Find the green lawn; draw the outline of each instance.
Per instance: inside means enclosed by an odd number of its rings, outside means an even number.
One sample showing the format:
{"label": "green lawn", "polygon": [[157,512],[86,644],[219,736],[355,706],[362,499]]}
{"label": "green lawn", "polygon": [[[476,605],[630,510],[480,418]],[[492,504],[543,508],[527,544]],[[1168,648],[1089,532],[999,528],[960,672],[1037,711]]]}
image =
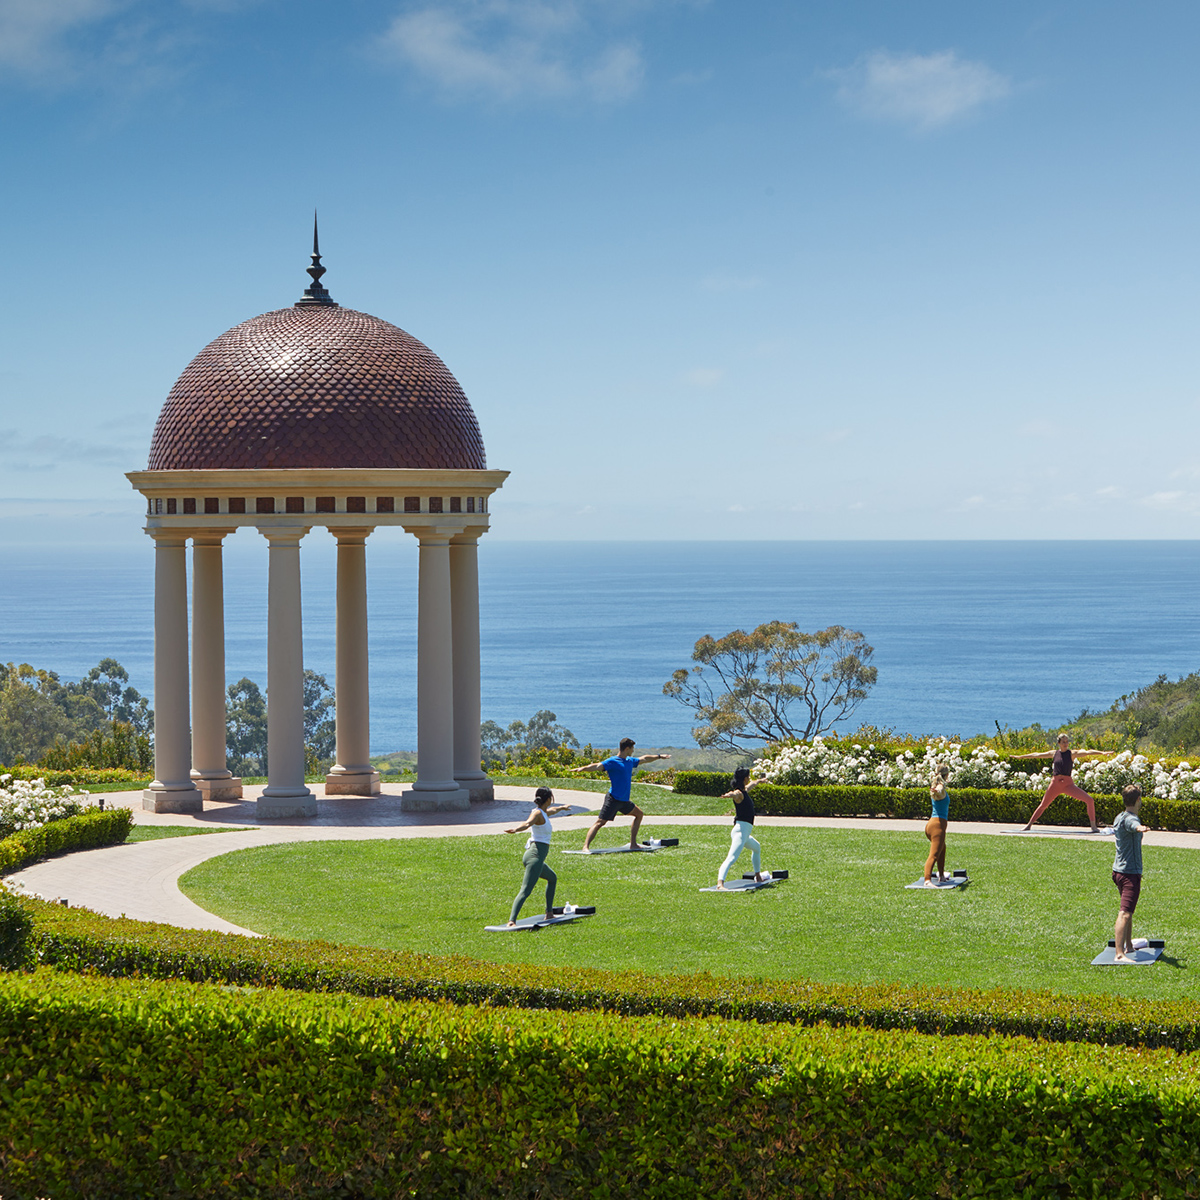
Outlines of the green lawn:
{"label": "green lawn", "polygon": [[[699,893],[711,881],[729,843],[725,827],[654,828],[655,836],[680,836],[681,846],[649,855],[574,857],[561,852],[582,845],[582,832],[556,833],[550,862],[559,875],[558,903],[596,904],[598,916],[531,934],[488,934],[482,926],[505,921],[518,884],[524,835],[386,841],[313,843],[242,850],[210,860],[184,875],[180,885],[197,903],[235,923],[264,933],[493,960],[683,973],[983,987],[1005,986],[1178,999],[1198,995],[1187,974],[1192,946],[1200,946],[1200,855],[1190,850],[1150,848],[1134,934],[1166,938],[1167,955],[1150,968],[1092,968],[1089,962],[1111,935],[1118,895],[1111,882],[1112,842],[1024,839],[979,835],[951,836],[948,866],[969,868],[973,883],[962,892],[903,890],[920,873],[927,844],[919,832],[761,828],[765,867],[788,867],[791,879],[753,894]],[[537,892],[523,911],[539,912]],[[751,866],[747,854],[734,871]]]}
{"label": "green lawn", "polygon": [[214,828],[205,829],[186,826],[140,825],[135,824],[126,839],[127,843],[178,837],[223,833],[244,832],[245,829],[238,827]]}
{"label": "green lawn", "polygon": [[[678,795],[660,786],[634,782],[631,791],[631,799],[648,814],[697,815],[721,815],[727,812],[732,815],[732,803],[718,798]],[[581,776],[573,776],[549,779],[540,777],[508,776],[495,776],[492,781],[498,785],[535,788],[545,786],[554,790],[565,789],[598,793],[594,809],[599,809],[602,798],[609,788],[608,780]]]}

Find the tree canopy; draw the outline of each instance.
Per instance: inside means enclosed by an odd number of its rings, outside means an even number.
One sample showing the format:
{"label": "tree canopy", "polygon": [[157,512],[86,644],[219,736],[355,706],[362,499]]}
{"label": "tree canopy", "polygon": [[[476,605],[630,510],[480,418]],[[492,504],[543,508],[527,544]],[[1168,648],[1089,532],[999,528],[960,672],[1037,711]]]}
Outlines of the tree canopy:
{"label": "tree canopy", "polygon": [[676,670],[662,691],[692,710],[701,723],[692,730],[697,745],[743,752],[751,749],[742,742],[809,739],[828,730],[854,713],[877,680],[877,669],[869,664],[874,652],[862,633],[836,625],[809,634],[800,630],[795,622],[773,621],[760,625],[750,633],[738,629],[717,639],[707,635],[696,641],[692,657],[697,666]]}

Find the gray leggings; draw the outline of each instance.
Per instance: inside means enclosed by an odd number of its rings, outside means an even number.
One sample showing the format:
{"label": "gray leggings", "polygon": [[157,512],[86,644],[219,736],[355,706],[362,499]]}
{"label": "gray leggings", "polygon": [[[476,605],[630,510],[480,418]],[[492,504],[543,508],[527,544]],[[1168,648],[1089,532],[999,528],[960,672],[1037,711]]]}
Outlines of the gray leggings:
{"label": "gray leggings", "polygon": [[552,910],[557,880],[555,872],[545,864],[551,844],[534,842],[528,845],[522,859],[525,869],[522,886],[513,903],[510,920],[515,922],[523,904],[530,895],[540,878],[548,880],[546,890],[546,913]]}

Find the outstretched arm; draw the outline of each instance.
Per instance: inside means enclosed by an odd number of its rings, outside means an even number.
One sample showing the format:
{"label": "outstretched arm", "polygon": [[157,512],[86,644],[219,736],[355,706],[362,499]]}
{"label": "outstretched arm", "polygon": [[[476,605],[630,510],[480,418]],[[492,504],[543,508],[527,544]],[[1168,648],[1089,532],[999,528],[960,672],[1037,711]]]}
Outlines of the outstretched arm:
{"label": "outstretched arm", "polygon": [[535,825],[545,823],[545,817],[541,810],[536,810],[526,822],[514,828],[504,831],[509,834],[518,833],[530,829]]}
{"label": "outstretched arm", "polygon": [[577,773],[589,770],[599,769],[602,765],[601,761],[570,769],[570,773]]}
{"label": "outstretched arm", "polygon": [[643,763],[647,762],[670,759],[670,754],[649,754],[645,755],[639,756],[639,763]]}
{"label": "outstretched arm", "polygon": [[1010,756],[1011,759],[1053,759],[1055,751],[1046,751],[1042,752],[1030,753]]}

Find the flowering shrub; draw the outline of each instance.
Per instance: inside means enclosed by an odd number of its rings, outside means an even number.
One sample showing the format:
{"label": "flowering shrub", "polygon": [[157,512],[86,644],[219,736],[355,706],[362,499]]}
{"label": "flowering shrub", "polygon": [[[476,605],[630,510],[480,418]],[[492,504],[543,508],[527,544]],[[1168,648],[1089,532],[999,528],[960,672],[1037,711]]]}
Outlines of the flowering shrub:
{"label": "flowering shrub", "polygon": [[[816,737],[812,742],[782,746],[775,755],[757,760],[754,776],[781,785],[804,786],[831,784],[904,788],[926,788],[937,764],[944,763],[950,768],[949,786],[963,788],[1044,791],[1051,781],[1052,769],[1050,763],[1034,774],[1000,755],[990,746],[980,746],[964,754],[963,747],[944,738],[929,739],[922,754],[910,748],[893,754],[872,744],[846,743]],[[1183,760],[1172,768],[1127,749],[1110,758],[1077,760],[1073,776],[1079,786],[1090,793],[1119,795],[1128,784],[1139,784],[1145,796],[1173,800],[1200,799],[1200,769]]]}
{"label": "flowering shrub", "polygon": [[30,780],[16,780],[9,774],[0,775],[0,838],[7,837],[16,832],[40,827],[51,822],[80,814],[90,807],[87,792],[74,793],[70,784],[57,787],[48,786],[43,779]]}

